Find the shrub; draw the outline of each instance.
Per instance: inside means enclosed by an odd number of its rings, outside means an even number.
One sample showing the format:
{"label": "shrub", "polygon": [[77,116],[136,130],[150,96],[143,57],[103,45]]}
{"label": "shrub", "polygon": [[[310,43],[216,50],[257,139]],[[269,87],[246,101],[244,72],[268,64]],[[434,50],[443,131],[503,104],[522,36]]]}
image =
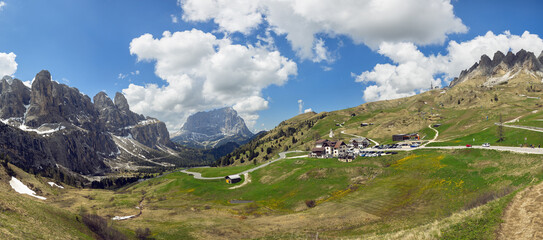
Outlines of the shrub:
{"label": "shrub", "polygon": [[137,239],[144,240],[148,238],[151,234],[151,232],[149,228],[141,229],[143,228],[139,228],[135,231]]}
{"label": "shrub", "polygon": [[93,232],[98,235],[100,239],[108,240],[111,239],[127,239],[122,233],[110,226],[108,226],[108,223],[106,219],[95,214],[83,214],[82,217],[83,223]]}
{"label": "shrub", "polygon": [[312,208],[316,206],[316,201],[314,200],[306,200],[305,203],[307,207]]}

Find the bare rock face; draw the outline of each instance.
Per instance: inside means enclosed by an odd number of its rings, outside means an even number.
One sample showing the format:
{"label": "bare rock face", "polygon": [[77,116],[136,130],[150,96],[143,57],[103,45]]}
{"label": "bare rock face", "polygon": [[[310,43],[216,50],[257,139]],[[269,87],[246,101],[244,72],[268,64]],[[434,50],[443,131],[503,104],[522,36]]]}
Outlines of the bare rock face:
{"label": "bare rock face", "polygon": [[177,135],[179,135],[171,139],[176,142],[189,147],[204,148],[209,148],[218,147],[229,142],[234,142],[239,144],[243,143],[252,137],[253,133],[247,128],[243,119],[239,117],[236,111],[230,107],[205,112],[199,112],[189,117]]}
{"label": "bare rock face", "polygon": [[449,88],[475,77],[480,76],[485,76],[491,78],[483,85],[490,86],[502,83],[506,81],[517,73],[522,70],[528,71],[536,75],[543,76],[543,51],[538,58],[534,53],[526,51],[522,49],[515,54],[509,52],[505,55],[499,51],[495,53],[492,59],[485,55],[481,57],[480,61],[467,70],[463,70],[460,75],[451,82]]}
{"label": "bare rock face", "polygon": [[58,123],[67,122],[83,127],[87,125],[91,125],[97,122],[98,113],[95,109],[89,97],[80,93],[76,88],[72,88],[65,85],[52,81],[50,73],[46,69],[37,74],[32,84],[30,105],[27,112],[25,124],[31,127],[38,127],[46,123]]}
{"label": "bare rock face", "polygon": [[6,76],[1,79],[0,84],[0,118],[4,119],[15,118],[23,118],[26,111],[26,107],[30,102],[30,91],[21,81],[17,79],[13,79],[8,76]]}
{"label": "bare rock face", "polygon": [[126,112],[130,112],[129,105],[125,97],[122,93],[117,92],[114,100],[115,104],[119,109],[120,110]]}
{"label": "bare rock face", "polygon": [[147,118],[142,115],[130,111],[128,103],[126,99],[122,93],[117,92],[114,99],[114,103],[104,92],[100,92],[93,98],[95,107],[99,114],[100,121],[106,128],[108,132],[118,136],[131,136],[132,138],[148,147],[155,148],[159,145],[168,146],[170,147],[174,144],[170,141],[168,131],[165,124],[154,118]]}
{"label": "bare rock face", "polygon": [[[96,109],[99,113],[99,118],[101,123],[105,125],[108,131],[120,136],[125,135],[128,133],[125,128],[126,127],[135,125],[139,122],[146,119],[143,115],[139,115],[128,110],[128,105],[123,95],[119,93],[116,94],[116,98],[117,102],[125,102],[122,104],[114,104],[112,100],[108,97],[106,93],[100,91],[94,98],[94,105]],[[122,105],[122,108],[118,107]]]}
{"label": "bare rock face", "polygon": [[11,162],[25,169],[37,172],[61,166],[73,172],[88,175],[102,174],[110,171],[109,166],[104,163],[114,161],[121,152],[113,138],[113,135],[129,137],[149,147],[158,149],[159,145],[176,148],[170,140],[165,124],[153,118],[148,118],[130,111],[127,100],[121,93],[117,93],[114,102],[104,92],[96,94],[93,104],[89,97],[81,93],[75,88],[52,81],[50,72],[44,70],[37,74],[30,89],[21,81],[7,76],[2,78],[0,84],[0,153],[10,156]]}
{"label": "bare rock face", "polygon": [[151,148],[155,148],[159,145],[171,147],[174,146],[169,137],[169,133],[164,122],[161,122],[155,119],[150,119],[147,121],[152,121],[152,123],[145,124],[141,124],[137,125],[130,129],[130,133],[134,139],[143,144]]}

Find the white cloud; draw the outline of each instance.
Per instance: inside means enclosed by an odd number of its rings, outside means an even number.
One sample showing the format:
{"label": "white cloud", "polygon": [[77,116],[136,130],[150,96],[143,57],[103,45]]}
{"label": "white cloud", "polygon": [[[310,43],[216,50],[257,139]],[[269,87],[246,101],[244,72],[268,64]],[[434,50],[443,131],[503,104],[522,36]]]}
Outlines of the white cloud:
{"label": "white cloud", "polygon": [[118,78],[119,79],[124,79],[130,76],[135,76],[140,74],[140,72],[141,71],[137,70],[136,71],[124,74],[123,73],[119,73]]}
{"label": "white cloud", "polygon": [[447,34],[467,32],[467,27],[454,14],[450,0],[340,0],[336,1],[322,0],[293,0],[289,1],[279,0],[177,0],[183,11],[183,20],[188,21],[214,21],[222,31],[249,34],[255,29],[262,25],[267,26],[277,34],[284,34],[291,44],[293,48],[302,59],[310,59],[314,61],[331,61],[330,57],[324,50],[322,40],[315,37],[319,34],[333,37],[340,35],[348,36],[356,43],[363,43],[375,49],[383,42],[413,42],[418,45],[441,43],[445,42]]}
{"label": "white cloud", "polygon": [[310,108],[306,109],[305,108],[304,113],[306,113],[312,112],[314,111]]}
{"label": "white cloud", "polygon": [[303,108],[303,103],[304,105],[303,100],[299,99],[301,100],[298,100],[299,115],[300,113],[301,115]]}
{"label": "white cloud", "polygon": [[447,84],[463,70],[468,68],[478,61],[483,54],[488,55],[491,59],[496,51],[501,51],[505,54],[510,50],[515,53],[522,49],[533,52],[538,56],[543,49],[543,41],[538,35],[525,32],[520,36],[506,31],[502,34],[496,35],[492,31],[468,41],[459,43],[455,41],[450,41],[447,48],[448,55],[432,55],[426,56],[412,43],[385,43],[381,44],[378,52],[392,60],[394,64],[378,64],[370,71],[366,71],[359,75],[354,75],[357,82],[374,83],[364,90],[364,100],[369,101],[392,99],[413,95],[430,87],[430,85],[439,86]]}
{"label": "white cloud", "polygon": [[212,34],[193,29],[193,30],[173,33],[164,32],[162,38],[155,38],[148,33],[132,40],[130,44],[130,53],[137,56],[138,61],[155,61],[155,74],[167,82],[163,86],[149,84],[142,86],[131,84],[123,92],[134,111],[158,118],[165,121],[170,131],[176,131],[181,127],[189,114],[218,107],[231,106],[242,116],[250,128],[256,123],[259,111],[268,108],[268,101],[262,98],[262,90],[270,85],[283,85],[292,76],[297,74],[297,67],[294,62],[280,55],[279,51],[271,51],[264,47],[250,45],[246,46],[234,44],[227,38],[218,39]]}
{"label": "white cloud", "polygon": [[7,4],[3,1],[0,1],[0,11],[4,10],[3,9],[6,5]]}
{"label": "white cloud", "polygon": [[172,23],[178,23],[178,17],[176,15],[172,14],[170,15]]}
{"label": "white cloud", "polygon": [[0,51],[0,78],[5,75],[7,75],[12,76],[16,71],[18,66],[15,60],[16,56],[13,52],[7,53],[1,53]]}
{"label": "white cloud", "polygon": [[262,21],[262,15],[258,9],[261,2],[254,0],[178,0],[179,5],[181,6],[184,12],[182,18],[186,21],[208,21],[213,19],[223,31],[232,32],[239,32],[247,34],[253,29],[255,29]]}

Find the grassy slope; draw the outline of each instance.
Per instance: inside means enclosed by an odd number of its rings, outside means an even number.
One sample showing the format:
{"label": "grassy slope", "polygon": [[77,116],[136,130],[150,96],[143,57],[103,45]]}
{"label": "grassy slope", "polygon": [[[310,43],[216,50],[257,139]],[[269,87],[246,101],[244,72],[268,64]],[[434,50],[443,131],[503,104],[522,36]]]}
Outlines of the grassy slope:
{"label": "grassy slope", "polygon": [[[542,85],[533,81],[530,77],[522,73],[507,84],[497,86],[493,88],[484,88],[479,85],[482,79],[476,79],[472,83],[466,82],[446,91],[438,89],[407,98],[367,103],[353,108],[316,114],[303,114],[285,121],[264,136],[260,144],[253,145],[255,150],[260,153],[268,147],[275,149],[271,155],[261,154],[256,158],[258,162],[264,161],[264,155],[270,159],[272,155],[282,151],[298,149],[303,150],[310,150],[315,140],[321,138],[327,138],[331,128],[334,133],[334,140],[342,140],[347,141],[352,137],[341,132],[372,138],[380,143],[385,144],[393,143],[391,137],[395,134],[418,132],[428,140],[433,138],[434,132],[427,126],[431,124],[441,123],[439,136],[437,140],[450,143],[459,140],[455,145],[465,144],[464,138],[469,135],[477,135],[476,140],[481,137],[485,139],[479,143],[489,142],[494,143],[492,136],[496,136],[494,123],[499,122],[500,113],[504,122],[524,115],[518,125],[542,126],[543,106],[543,99],[526,98],[523,94],[534,97],[543,97],[543,92],[528,92],[527,87],[534,84]],[[497,145],[518,146],[517,141],[522,132],[506,128],[506,141]],[[237,156],[233,156],[229,159],[236,165],[253,164],[247,153]],[[286,132],[289,127],[296,129],[293,135],[279,137],[278,132]],[[532,136],[527,138],[539,141],[542,137]],[[362,127],[360,123],[373,123],[373,125]],[[303,123],[311,120],[310,126]],[[296,143],[291,142],[294,136]],[[535,110],[540,111],[534,114]]]}
{"label": "grassy slope", "polygon": [[[252,182],[244,187],[232,190],[222,180],[212,181],[196,180],[186,174],[174,173],[133,185],[117,191],[69,189],[61,192],[46,193],[53,205],[69,211],[58,210],[69,218],[81,208],[106,217],[133,215],[139,211],[135,208],[143,198],[143,215],[134,219],[114,223],[131,235],[136,228],[149,227],[156,239],[202,238],[206,239],[276,237],[312,238],[317,231],[325,238],[343,237],[382,236],[420,227],[435,221],[444,221],[485,194],[501,191],[510,186],[520,189],[543,178],[540,156],[536,156],[472,149],[451,151],[439,150],[423,150],[378,158],[360,158],[351,163],[341,163],[336,160],[294,159],[280,161],[250,174]],[[331,128],[337,140],[347,140],[351,137],[340,132],[370,137],[382,143],[390,143],[391,134],[419,132],[431,139],[433,133],[427,126],[433,123],[442,123],[438,140],[462,143],[476,136],[477,141],[490,142],[500,113],[505,121],[521,116],[533,122],[540,117],[531,111],[542,109],[542,99],[528,99],[519,95],[527,93],[522,82],[512,82],[492,89],[461,85],[445,92],[434,90],[408,98],[364,104],[354,108],[319,114],[309,113],[300,115],[283,122],[252,145],[258,164],[282,151],[295,149],[309,150],[316,139],[326,138]],[[488,205],[487,210],[474,211],[440,228],[446,236],[465,238],[462,228],[487,215],[496,220],[495,213],[504,207],[500,199],[498,205]],[[196,169],[206,176],[223,176],[254,166],[247,149],[230,157],[236,167]],[[506,129],[506,145],[516,145],[516,137],[525,133]],[[496,227],[494,221],[479,222],[483,232]],[[232,199],[254,200],[248,204],[229,204]],[[305,200],[316,200],[317,206],[313,208],[306,207]],[[77,223],[66,223],[65,227],[79,230]],[[370,126],[360,127],[361,122],[374,123]],[[529,96],[543,96],[543,93],[530,93]],[[494,96],[499,96],[499,101],[494,101]]]}
{"label": "grassy slope", "polygon": [[9,184],[10,177],[0,167],[0,238],[6,239],[93,239],[93,234],[80,220],[77,215],[69,211],[49,205],[50,199],[62,194],[62,190],[48,186],[44,179],[37,178],[20,170],[13,166],[10,167],[17,173],[17,178],[28,186],[32,183],[34,190],[38,190],[39,194],[48,198],[46,201],[39,200],[30,196],[18,194],[13,190]]}
{"label": "grassy slope", "polygon": [[514,125],[529,126],[535,127],[538,127],[543,128],[543,111],[537,111],[539,112],[529,114],[520,118],[518,122],[514,122],[510,124]]}
{"label": "grassy slope", "polygon": [[491,145],[506,146],[518,146],[526,144],[533,144],[536,146],[539,144],[543,144],[543,133],[520,129],[510,128],[503,127],[505,140],[501,142],[498,142],[497,131],[497,126],[492,126],[482,131],[471,134],[447,141],[441,142],[435,142],[428,145],[429,146],[462,146],[468,144],[476,145],[480,145],[484,143],[490,143]]}
{"label": "grassy slope", "polygon": [[[474,149],[453,151],[437,150],[423,150],[378,158],[360,158],[351,163],[343,163],[333,159],[291,159],[283,160],[250,174],[252,182],[241,188],[232,190],[222,180],[212,181],[196,180],[186,174],[175,173],[142,182],[116,192],[92,190],[72,190],[55,200],[60,204],[74,203],[66,207],[75,211],[83,205],[102,216],[129,215],[137,213],[135,207],[144,196],[144,214],[133,220],[118,222],[117,226],[132,230],[149,227],[156,239],[197,238],[285,237],[310,237],[317,231],[324,237],[353,237],[389,234],[424,225],[434,221],[444,219],[461,210],[482,195],[500,191],[509,186],[521,188],[543,177],[540,156],[535,156]],[[252,200],[256,202],[247,204],[231,204],[227,202],[233,199]],[[467,216],[440,229],[446,231],[446,227],[472,220]],[[317,200],[316,208],[306,208],[304,200]],[[201,169],[205,175],[207,170],[221,175],[231,170],[224,168],[224,172],[219,174],[216,169]],[[453,229],[450,234],[463,234]]]}

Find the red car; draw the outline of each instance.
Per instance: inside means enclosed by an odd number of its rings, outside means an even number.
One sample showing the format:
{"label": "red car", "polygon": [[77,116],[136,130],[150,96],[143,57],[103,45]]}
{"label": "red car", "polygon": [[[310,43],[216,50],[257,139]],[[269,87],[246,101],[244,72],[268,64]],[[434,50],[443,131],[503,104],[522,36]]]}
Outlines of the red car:
{"label": "red car", "polygon": [[470,147],[472,147],[472,145],[468,144],[465,146],[469,148]]}

